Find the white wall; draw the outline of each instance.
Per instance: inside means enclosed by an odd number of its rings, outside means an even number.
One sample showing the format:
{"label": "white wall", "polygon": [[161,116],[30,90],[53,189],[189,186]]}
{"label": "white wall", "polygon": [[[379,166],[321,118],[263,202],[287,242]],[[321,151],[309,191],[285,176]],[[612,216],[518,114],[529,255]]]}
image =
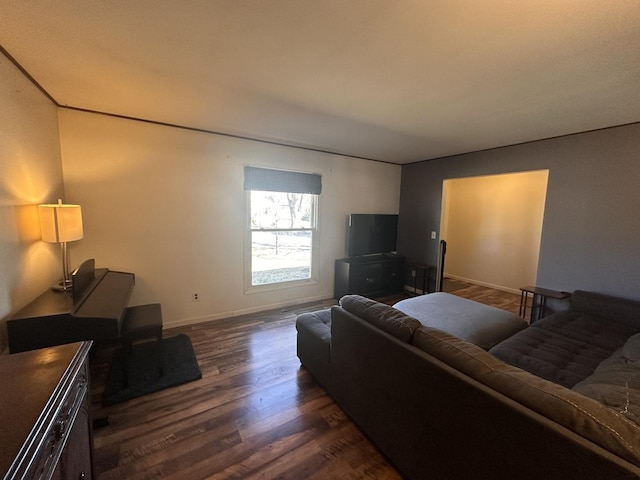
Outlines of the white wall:
{"label": "white wall", "polygon": [[526,285],[535,285],[544,211],[548,174],[547,170],[445,180],[443,184],[443,206],[441,238],[447,241],[447,252],[445,266],[445,275],[511,291],[518,292],[520,287]]}
{"label": "white wall", "polygon": [[[401,170],[400,166],[356,159],[100,115],[62,109],[59,114],[65,187],[68,201],[83,205],[85,239],[70,245],[72,268],[85,258],[95,258],[97,266],[134,272],[137,279],[131,304],[161,301],[166,324],[188,323],[331,297],[333,293],[334,259],[344,256],[345,217],[350,212],[398,213]],[[319,231],[320,257],[317,283],[267,292],[246,294],[243,282],[245,199],[243,188],[243,168],[245,164],[322,174],[323,189],[319,203]],[[201,301],[193,303],[191,294],[198,291]]]}
{"label": "white wall", "polygon": [[[62,176],[57,117],[57,107],[51,102],[7,60],[4,55],[0,54],[0,319],[4,320],[48,288],[61,276],[61,266],[59,262],[59,248],[55,245],[46,244],[40,240],[37,204],[55,202],[57,198],[63,198]],[[0,351],[6,350],[6,326],[3,320],[0,326]]]}

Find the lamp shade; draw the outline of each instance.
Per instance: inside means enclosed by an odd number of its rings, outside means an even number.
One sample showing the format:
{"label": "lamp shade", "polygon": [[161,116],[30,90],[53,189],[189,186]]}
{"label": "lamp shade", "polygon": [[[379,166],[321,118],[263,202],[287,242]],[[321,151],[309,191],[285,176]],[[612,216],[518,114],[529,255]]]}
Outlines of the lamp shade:
{"label": "lamp shade", "polygon": [[63,243],[78,240],[83,238],[83,229],[81,208],[79,205],[63,204],[60,199],[58,204],[47,204],[39,205],[39,211],[42,240],[51,243]]}

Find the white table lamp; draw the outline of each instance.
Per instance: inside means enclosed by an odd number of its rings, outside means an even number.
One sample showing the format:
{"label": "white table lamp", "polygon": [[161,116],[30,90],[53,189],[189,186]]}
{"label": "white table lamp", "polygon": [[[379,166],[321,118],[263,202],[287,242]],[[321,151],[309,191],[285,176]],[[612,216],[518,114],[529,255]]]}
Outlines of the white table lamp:
{"label": "white table lamp", "polygon": [[77,205],[65,204],[59,199],[57,204],[45,204],[39,205],[39,211],[42,240],[49,243],[59,243],[61,247],[63,276],[62,281],[57,284],[54,289],[68,291],[71,287],[71,281],[69,277],[69,261],[67,251],[67,242],[75,241],[83,238],[83,229],[81,207]]}

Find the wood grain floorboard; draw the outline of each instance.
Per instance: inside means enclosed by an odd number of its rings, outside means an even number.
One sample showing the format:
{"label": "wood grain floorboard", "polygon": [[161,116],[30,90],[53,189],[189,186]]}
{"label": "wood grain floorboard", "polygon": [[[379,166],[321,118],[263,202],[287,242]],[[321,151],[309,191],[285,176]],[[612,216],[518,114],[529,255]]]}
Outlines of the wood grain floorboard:
{"label": "wood grain floorboard", "polygon": [[[185,334],[191,338],[202,373],[202,379],[107,407],[102,406],[101,399],[110,360],[117,345],[103,347],[92,361],[92,413],[95,418],[108,418],[109,425],[94,429],[94,440],[96,475],[99,480],[136,479],[371,479],[393,480],[403,478],[300,364],[296,356],[295,317],[301,313],[327,307],[337,302],[328,300],[284,309],[218,320],[164,330],[164,337]],[[517,312],[520,295],[470,285],[451,293],[509,310]],[[400,295],[378,299],[392,304],[405,296]]]}
{"label": "wood grain floorboard", "polygon": [[509,311],[517,315],[519,314],[520,298],[520,294],[485,287],[467,283],[465,287],[451,292],[452,294]]}

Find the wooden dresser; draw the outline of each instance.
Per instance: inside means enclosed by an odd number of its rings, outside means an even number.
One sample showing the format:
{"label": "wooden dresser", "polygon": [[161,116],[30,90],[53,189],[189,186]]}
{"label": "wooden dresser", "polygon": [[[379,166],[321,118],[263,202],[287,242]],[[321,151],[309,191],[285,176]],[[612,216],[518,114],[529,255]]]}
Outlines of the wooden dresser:
{"label": "wooden dresser", "polygon": [[0,393],[0,473],[3,479],[94,479],[92,429],[89,410],[90,404],[88,355],[92,342],[79,342],[0,357],[0,379],[4,387]]}

